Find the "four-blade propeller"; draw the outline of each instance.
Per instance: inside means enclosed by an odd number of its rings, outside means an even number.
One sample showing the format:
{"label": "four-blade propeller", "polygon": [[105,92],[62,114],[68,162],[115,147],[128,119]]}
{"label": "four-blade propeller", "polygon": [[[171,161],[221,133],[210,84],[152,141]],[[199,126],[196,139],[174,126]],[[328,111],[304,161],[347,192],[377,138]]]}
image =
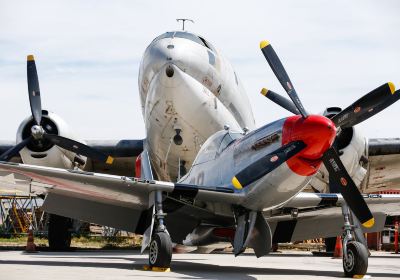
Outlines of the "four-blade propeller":
{"label": "four-blade propeller", "polygon": [[54,134],[46,133],[42,126],[42,110],[40,92],[39,83],[35,61],[33,55],[28,55],[27,60],[27,69],[28,91],[31,110],[33,119],[35,124],[31,128],[31,135],[16,145],[0,155],[0,161],[7,161],[16,155],[28,144],[33,141],[40,144],[41,142],[46,140],[62,148],[98,161],[104,162],[108,164],[112,164],[113,158],[102,153],[82,143]]}
{"label": "four-blade propeller", "polygon": [[[374,218],[362,196],[359,190],[345,168],[334,148],[330,147],[323,155],[321,159],[329,173],[329,177],[333,185],[340,186],[339,190],[349,207],[364,226],[368,228],[374,226]],[[376,114],[400,99],[400,93],[396,91],[393,84],[389,82],[377,88],[361,98],[332,118],[332,120],[336,127],[344,128],[353,126],[367,119]],[[261,92],[263,95],[287,110],[295,114],[300,114],[305,120],[308,115],[297,94],[291,82],[289,77],[280,60],[270,43],[266,41],[261,41],[260,46],[261,50],[277,78],[289,96],[290,100],[270,90],[263,88]],[[295,143],[290,143],[287,145],[295,145],[296,149],[293,149],[293,154],[282,153],[287,146],[283,146],[273,153],[251,164],[238,173],[232,180],[232,184],[237,188],[244,187],[254,182],[305,148]],[[279,158],[275,163],[267,162],[275,156]]]}

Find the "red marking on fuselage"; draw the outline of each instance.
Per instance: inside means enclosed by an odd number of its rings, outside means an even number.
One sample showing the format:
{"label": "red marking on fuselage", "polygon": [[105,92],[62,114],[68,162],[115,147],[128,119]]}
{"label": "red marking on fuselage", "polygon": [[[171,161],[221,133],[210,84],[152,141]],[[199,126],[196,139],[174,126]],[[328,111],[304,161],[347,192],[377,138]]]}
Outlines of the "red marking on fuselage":
{"label": "red marking on fuselage", "polygon": [[316,173],[322,163],[321,158],[326,150],[331,147],[336,136],[336,128],[333,122],[329,119],[323,116],[317,115],[311,115],[304,119],[298,115],[287,118],[284,123],[282,133],[282,145],[288,144],[290,142],[300,140],[306,144],[306,148],[293,157],[286,161],[287,164],[292,171],[299,175],[306,176],[310,176]]}
{"label": "red marking on fuselage", "polygon": [[141,178],[141,155],[140,155],[136,158],[135,165],[135,177],[140,178]]}

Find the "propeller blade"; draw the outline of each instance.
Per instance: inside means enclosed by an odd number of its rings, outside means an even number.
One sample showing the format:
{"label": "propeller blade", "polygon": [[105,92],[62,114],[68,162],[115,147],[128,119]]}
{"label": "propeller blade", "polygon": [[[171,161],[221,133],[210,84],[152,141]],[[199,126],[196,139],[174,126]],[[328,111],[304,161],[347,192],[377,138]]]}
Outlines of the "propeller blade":
{"label": "propeller blade", "polygon": [[0,161],[9,161],[12,157],[16,156],[19,152],[21,150],[31,141],[33,137],[31,136],[29,136],[29,137],[25,139],[5,152],[1,155],[0,156]]}
{"label": "propeller blade", "polygon": [[390,82],[386,83],[367,94],[362,97],[335,116],[332,119],[336,126],[344,128],[353,126],[369,118],[391,105],[395,102],[400,99],[400,92],[395,90],[394,84]]}
{"label": "propeller blade", "polygon": [[300,113],[296,107],[291,100],[290,100],[271,90],[264,88],[261,90],[261,94],[268,98],[269,99],[273,102],[277,104],[285,109],[290,112],[296,115],[299,115]]}
{"label": "propeller blade", "polygon": [[274,50],[268,41],[261,41],[260,46],[261,50],[269,64],[275,75],[295,105],[298,110],[301,114],[303,118],[306,118],[308,115],[301,102],[292,84],[288,75],[279,58]]}
{"label": "propeller blade", "polygon": [[352,179],[348,173],[338,155],[333,147],[331,147],[324,154],[322,159],[326,168],[329,173],[329,179],[334,180],[333,185],[340,185],[340,192],[349,207],[364,227],[369,228],[374,225],[374,218],[363,197]]}
{"label": "propeller blade", "polygon": [[54,144],[60,147],[70,151],[87,157],[108,164],[112,164],[113,162],[113,158],[102,153],[82,143],[60,136],[52,134],[44,134],[43,136],[44,138],[49,140],[50,141]]}
{"label": "propeller blade", "polygon": [[42,116],[42,111],[40,93],[39,83],[38,78],[35,61],[33,55],[28,55],[27,60],[27,72],[28,88],[29,98],[32,115],[37,125],[40,125]]}
{"label": "propeller blade", "polygon": [[254,162],[235,175],[232,179],[233,186],[237,189],[241,189],[247,186],[272,171],[278,167],[283,163],[298,153],[306,147],[305,143],[301,141],[294,141],[283,146],[278,149],[272,153],[269,154]]}

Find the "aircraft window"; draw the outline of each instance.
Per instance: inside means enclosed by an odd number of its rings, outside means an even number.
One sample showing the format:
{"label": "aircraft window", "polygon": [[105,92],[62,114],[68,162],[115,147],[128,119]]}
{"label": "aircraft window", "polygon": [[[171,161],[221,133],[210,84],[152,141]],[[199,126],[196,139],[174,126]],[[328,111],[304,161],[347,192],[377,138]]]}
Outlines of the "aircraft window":
{"label": "aircraft window", "polygon": [[199,44],[210,49],[210,50],[215,51],[212,45],[209,43],[204,39],[194,34],[186,32],[181,31],[177,31],[175,32],[167,32],[157,37],[153,40],[153,42],[166,38],[173,38],[177,37],[178,38],[182,38],[190,40]]}
{"label": "aircraft window", "polygon": [[230,132],[225,135],[221,142],[218,153],[221,153],[223,151],[231,144],[237,139],[241,138],[243,135],[240,133],[234,133]]}
{"label": "aircraft window", "polygon": [[153,40],[153,42],[166,38],[173,38],[175,32],[167,32],[157,37]]}
{"label": "aircraft window", "polygon": [[220,146],[221,142],[223,138],[227,132],[224,130],[216,133],[209,138],[202,146],[195,160],[193,165],[200,164],[214,159],[215,158]]}
{"label": "aircraft window", "polygon": [[215,52],[215,50],[213,46],[203,38],[201,37],[199,37],[201,41],[202,41],[205,46],[214,52]]}
{"label": "aircraft window", "polygon": [[187,39],[195,42],[203,46],[207,47],[199,37],[191,33],[183,32],[176,32],[174,36],[175,37]]}

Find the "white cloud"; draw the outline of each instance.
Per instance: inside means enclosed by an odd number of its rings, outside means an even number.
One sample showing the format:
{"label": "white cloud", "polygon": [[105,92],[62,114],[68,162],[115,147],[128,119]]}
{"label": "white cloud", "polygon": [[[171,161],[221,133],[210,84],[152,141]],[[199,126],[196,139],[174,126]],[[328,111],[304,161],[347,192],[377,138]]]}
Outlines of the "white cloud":
{"label": "white cloud", "polygon": [[[323,111],[326,106],[347,106],[361,96],[385,82],[392,81],[400,86],[400,71],[397,65],[400,60],[398,29],[400,22],[397,14],[400,4],[396,1],[243,1],[237,3],[230,1],[46,1],[12,1],[0,0],[0,101],[3,119],[2,139],[13,139],[19,122],[30,113],[26,85],[26,55],[32,53],[36,56],[44,108],[50,109],[62,116],[81,137],[87,139],[141,138],[145,136],[138,95],[137,76],[141,56],[149,42],[156,36],[168,30],[178,29],[180,25],[174,19],[181,17],[193,18],[196,23],[187,25],[187,29],[205,36],[231,60],[247,90],[258,126],[289,114],[259,95],[260,88],[264,86],[284,93],[258,48],[259,41],[265,39],[270,40],[284,64],[307,109],[313,112]],[[397,120],[399,103],[361,125],[368,137],[399,137],[400,123],[392,120]]]}

